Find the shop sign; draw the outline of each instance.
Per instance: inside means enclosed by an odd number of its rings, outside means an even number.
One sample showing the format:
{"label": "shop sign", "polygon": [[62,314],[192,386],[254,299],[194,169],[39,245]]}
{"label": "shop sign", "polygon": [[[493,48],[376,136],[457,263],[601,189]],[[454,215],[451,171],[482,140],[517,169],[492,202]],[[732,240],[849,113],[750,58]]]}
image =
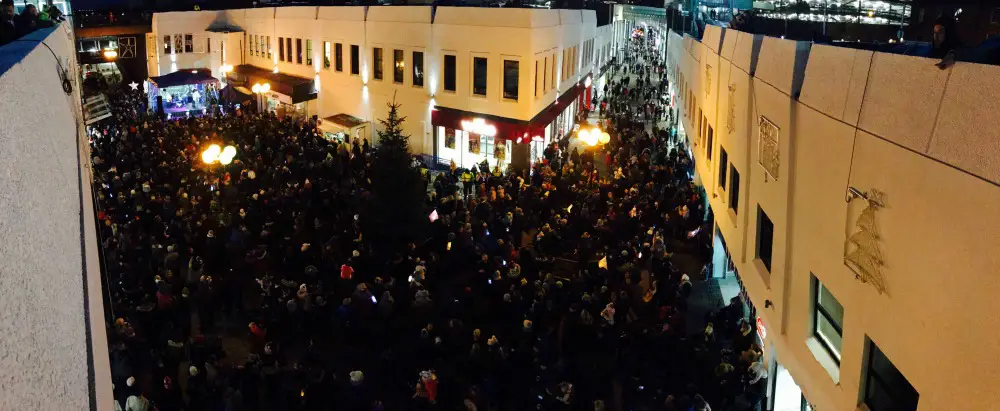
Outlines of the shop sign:
{"label": "shop sign", "polygon": [[462,129],[471,133],[493,137],[497,135],[497,130],[496,126],[486,123],[484,119],[480,118],[478,118],[471,120],[465,120],[461,121]]}
{"label": "shop sign", "polygon": [[761,318],[760,317],[756,317],[756,331],[758,335],[762,342],[765,340],[766,336],[766,328]]}

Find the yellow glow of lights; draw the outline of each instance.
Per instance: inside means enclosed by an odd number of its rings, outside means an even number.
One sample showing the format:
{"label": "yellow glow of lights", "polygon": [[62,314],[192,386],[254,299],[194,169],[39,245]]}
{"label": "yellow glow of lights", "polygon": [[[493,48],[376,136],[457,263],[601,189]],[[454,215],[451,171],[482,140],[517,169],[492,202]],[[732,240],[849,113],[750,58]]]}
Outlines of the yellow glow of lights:
{"label": "yellow glow of lights", "polygon": [[105,49],[103,52],[103,56],[107,59],[113,59],[117,58],[118,54],[119,53],[115,50],[111,49]]}
{"label": "yellow glow of lights", "polygon": [[577,133],[578,140],[587,146],[593,147],[599,145],[607,144],[610,140],[610,135],[606,132],[604,132],[597,128],[581,128]]}
{"label": "yellow glow of lights", "polygon": [[222,150],[218,144],[212,144],[203,151],[201,156],[203,161],[207,164],[211,164],[218,160],[218,158]]}
{"label": "yellow glow of lights", "polygon": [[270,85],[269,83],[259,84],[261,83],[256,83],[251,87],[251,91],[254,93],[266,93],[270,91]]}

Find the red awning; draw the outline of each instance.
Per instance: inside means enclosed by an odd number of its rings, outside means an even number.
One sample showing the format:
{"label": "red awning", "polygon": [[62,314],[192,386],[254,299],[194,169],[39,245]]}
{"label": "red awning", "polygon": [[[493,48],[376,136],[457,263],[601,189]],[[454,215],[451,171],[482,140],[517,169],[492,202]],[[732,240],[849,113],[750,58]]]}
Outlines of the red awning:
{"label": "red awning", "polygon": [[550,105],[537,114],[533,119],[527,121],[442,107],[438,106],[432,112],[432,125],[461,130],[465,129],[462,122],[470,122],[476,119],[482,119],[485,125],[496,128],[496,137],[521,143],[526,143],[536,136],[543,136],[546,127],[550,124],[579,96],[582,86],[576,84],[560,96]]}

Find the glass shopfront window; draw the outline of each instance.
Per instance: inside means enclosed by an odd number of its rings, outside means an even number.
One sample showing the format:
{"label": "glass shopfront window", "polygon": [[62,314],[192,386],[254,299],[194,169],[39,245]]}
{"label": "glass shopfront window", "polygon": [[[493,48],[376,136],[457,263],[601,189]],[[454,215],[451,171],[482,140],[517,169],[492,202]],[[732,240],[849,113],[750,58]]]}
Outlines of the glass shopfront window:
{"label": "glass shopfront window", "polygon": [[485,159],[492,170],[499,165],[501,169],[505,169],[510,162],[510,155],[512,148],[512,142],[506,139],[472,133],[462,130],[436,126],[435,131],[435,144],[437,148],[438,162],[448,164],[453,160],[458,167],[465,168],[478,167]]}

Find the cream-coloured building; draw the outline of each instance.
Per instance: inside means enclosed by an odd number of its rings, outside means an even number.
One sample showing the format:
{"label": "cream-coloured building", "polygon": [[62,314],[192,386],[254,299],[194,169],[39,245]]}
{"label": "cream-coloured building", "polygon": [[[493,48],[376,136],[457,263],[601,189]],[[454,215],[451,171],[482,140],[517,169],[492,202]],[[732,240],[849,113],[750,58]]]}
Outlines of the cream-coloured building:
{"label": "cream-coloured building", "polygon": [[770,369],[773,410],[996,410],[1000,401],[1000,304],[996,298],[1000,289],[1000,145],[1000,117],[996,116],[1000,82],[1000,67],[961,63],[943,70],[935,67],[936,60],[783,40],[709,26],[701,41],[671,33],[667,50],[676,105],[715,219],[715,277],[734,277],[754,308]]}
{"label": "cream-coloured building", "polygon": [[385,119],[389,103],[395,98],[406,121],[404,127],[414,152],[431,155],[444,164],[452,160],[464,167],[488,160],[492,166],[513,162],[524,165],[541,154],[544,144],[572,127],[581,105],[589,103],[597,69],[611,57],[610,33],[610,28],[597,29],[594,11],[413,6],[385,7],[292,7],[161,13],[155,14],[147,44],[151,77],[190,69],[211,69],[213,75],[223,79],[222,66],[233,66],[229,84],[247,89],[253,84],[269,82],[268,105],[282,112],[319,117],[322,129],[372,138],[379,119]]}

